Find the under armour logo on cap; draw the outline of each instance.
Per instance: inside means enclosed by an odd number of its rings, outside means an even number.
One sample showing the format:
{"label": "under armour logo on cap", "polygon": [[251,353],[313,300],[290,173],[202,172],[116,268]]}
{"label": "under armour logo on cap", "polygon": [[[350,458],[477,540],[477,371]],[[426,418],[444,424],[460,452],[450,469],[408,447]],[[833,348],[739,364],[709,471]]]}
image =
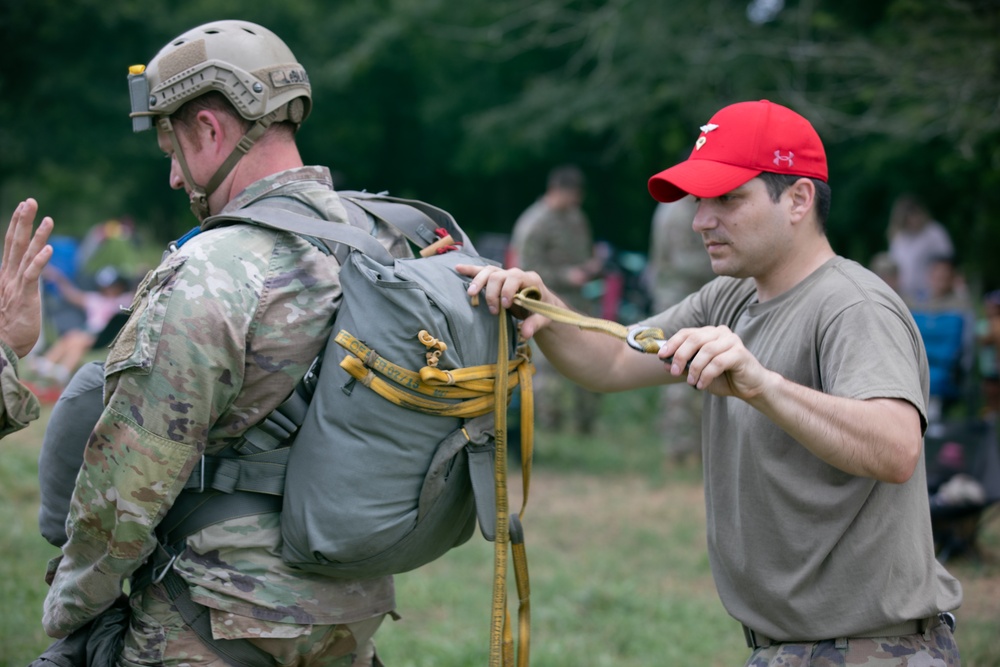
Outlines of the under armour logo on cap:
{"label": "under armour logo on cap", "polygon": [[783,168],[790,168],[794,166],[794,153],[789,150],[787,155],[781,155],[780,150],[774,150],[774,164]]}

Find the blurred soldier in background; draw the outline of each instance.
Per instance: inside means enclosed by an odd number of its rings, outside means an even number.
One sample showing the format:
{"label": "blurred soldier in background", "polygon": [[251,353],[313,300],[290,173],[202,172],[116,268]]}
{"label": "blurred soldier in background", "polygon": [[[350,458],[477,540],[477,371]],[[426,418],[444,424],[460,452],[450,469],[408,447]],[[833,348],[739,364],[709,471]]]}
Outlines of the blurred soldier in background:
{"label": "blurred soldier in background", "polygon": [[[567,302],[580,312],[590,313],[591,307],[583,292],[583,286],[600,274],[604,261],[596,252],[591,226],[581,207],[585,179],[579,168],[569,165],[555,168],[549,173],[546,193],[520,215],[512,229],[510,265],[535,271],[564,296]],[[541,355],[535,355],[536,372],[535,376],[536,416],[541,427],[560,430],[569,417],[577,433],[591,433],[599,406],[598,396],[564,380]]]}
{"label": "blurred soldier in background", "polygon": [[[709,258],[700,235],[693,230],[692,225],[697,208],[697,201],[689,195],[675,202],[657,204],[653,217],[647,278],[654,313],[662,312],[675,305],[715,277]],[[697,462],[701,461],[701,419],[703,399],[701,394],[684,383],[665,385],[661,390],[659,429],[663,436],[668,462],[675,465],[683,465],[690,461]]]}

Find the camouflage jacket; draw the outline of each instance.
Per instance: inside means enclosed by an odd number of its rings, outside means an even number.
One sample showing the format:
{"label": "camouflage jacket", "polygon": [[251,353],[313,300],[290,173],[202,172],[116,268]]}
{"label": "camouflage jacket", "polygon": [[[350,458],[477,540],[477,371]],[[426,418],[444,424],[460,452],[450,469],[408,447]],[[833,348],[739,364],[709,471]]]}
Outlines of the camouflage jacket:
{"label": "camouflage jacket", "polygon": [[40,411],[39,403],[28,387],[22,384],[17,378],[17,357],[8,345],[0,340],[0,347],[3,351],[0,355],[0,391],[2,391],[2,403],[0,403],[0,438],[26,427],[28,423],[38,418]]}
{"label": "camouflage jacket", "polygon": [[[106,408],[87,445],[67,524],[69,537],[45,603],[43,622],[48,635],[63,636],[102,612],[121,594],[123,581],[141,565],[155,547],[154,530],[172,504],[203,453],[217,453],[268,414],[292,391],[326,340],[341,297],[337,262],[297,235],[240,224],[200,232],[167,257],[145,279],[137,291],[130,318],[112,346],[106,365]],[[349,623],[393,610],[394,603],[392,578],[345,582],[290,569],[280,559],[279,515],[275,513],[217,523],[191,536],[174,569],[189,582],[193,599],[212,609],[213,632],[226,639],[234,614],[264,629],[266,636],[296,636],[313,624]],[[253,184],[224,208],[228,214],[264,197],[286,197],[302,201],[331,220],[346,222],[346,214],[325,168],[305,167],[276,174]],[[406,240],[381,227],[374,232],[394,256],[410,254]]]}

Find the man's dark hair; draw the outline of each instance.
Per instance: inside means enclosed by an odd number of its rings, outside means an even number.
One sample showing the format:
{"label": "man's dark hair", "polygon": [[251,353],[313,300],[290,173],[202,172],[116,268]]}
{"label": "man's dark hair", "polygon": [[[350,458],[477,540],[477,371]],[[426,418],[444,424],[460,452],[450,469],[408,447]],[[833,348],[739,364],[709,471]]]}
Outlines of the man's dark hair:
{"label": "man's dark hair", "polygon": [[832,193],[829,185],[825,182],[818,179],[801,176],[768,172],[763,172],[758,176],[764,183],[773,202],[778,202],[783,193],[801,178],[808,178],[813,182],[816,192],[816,201],[815,208],[821,231],[825,231],[826,224],[831,206]]}
{"label": "man's dark hair", "polygon": [[573,165],[565,165],[553,169],[549,174],[547,184],[550,189],[561,189],[582,191],[584,184],[584,177],[582,171],[577,167]]}
{"label": "man's dark hair", "polygon": [[227,114],[238,120],[243,126],[244,132],[251,128],[252,122],[241,117],[225,95],[218,91],[211,91],[191,100],[182,105],[171,117],[171,122],[192,128],[198,113],[204,110]]}
{"label": "man's dark hair", "polygon": [[[227,114],[239,122],[243,133],[248,132],[255,122],[241,116],[224,94],[218,91],[210,91],[205,94],[191,100],[182,105],[171,117],[172,122],[187,127],[193,127],[198,112],[205,110]],[[288,131],[295,135],[295,125],[289,122],[274,123],[268,128],[268,132]]]}

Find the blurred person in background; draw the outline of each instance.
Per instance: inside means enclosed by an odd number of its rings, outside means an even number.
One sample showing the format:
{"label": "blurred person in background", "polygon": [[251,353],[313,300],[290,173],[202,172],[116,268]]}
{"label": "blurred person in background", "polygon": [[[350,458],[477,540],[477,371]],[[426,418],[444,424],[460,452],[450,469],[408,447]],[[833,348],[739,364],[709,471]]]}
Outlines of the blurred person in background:
{"label": "blurred person in background", "polygon": [[[509,262],[514,266],[537,272],[558,289],[572,306],[582,312],[590,312],[591,305],[584,295],[584,286],[600,275],[605,259],[596,250],[591,225],[581,207],[584,194],[584,176],[581,170],[572,164],[554,168],[549,174],[545,193],[518,217],[512,231]],[[592,432],[599,407],[599,396],[564,380],[541,355],[536,355],[535,394],[536,419],[541,427],[558,430],[570,423],[577,433],[586,434]]]}
{"label": "blurred person in background", "polygon": [[89,351],[93,349],[97,340],[115,318],[131,305],[133,294],[129,280],[114,267],[106,265],[95,274],[96,290],[82,290],[57,269],[49,266],[43,276],[54,283],[65,301],[83,310],[85,317],[83,328],[73,328],[66,331],[39,357],[34,358],[30,367],[36,372],[63,387]]}
{"label": "blurred person in background", "polygon": [[964,279],[953,256],[948,254],[930,257],[927,262],[927,287],[923,297],[907,302],[924,342],[930,366],[930,400],[928,408],[930,422],[937,422],[947,417],[952,408],[962,408],[973,397],[970,389],[976,354],[976,314]]}
{"label": "blurred person in background", "polygon": [[938,222],[934,220],[926,206],[913,194],[903,194],[896,199],[893,205],[887,230],[890,256],[897,265],[900,293],[907,301],[918,301],[927,298],[929,287],[929,271],[931,259],[938,256],[951,256],[954,252],[952,241],[946,229]]}
{"label": "blurred person in background", "polygon": [[[697,201],[690,195],[675,202],[659,203],[655,208],[652,224],[647,279],[652,298],[652,312],[661,312],[678,303],[715,277],[711,264],[700,235],[693,230],[692,225],[697,208]],[[690,462],[701,462],[701,421],[703,397],[684,383],[665,385],[661,390],[659,424],[669,464],[683,466]]]}

